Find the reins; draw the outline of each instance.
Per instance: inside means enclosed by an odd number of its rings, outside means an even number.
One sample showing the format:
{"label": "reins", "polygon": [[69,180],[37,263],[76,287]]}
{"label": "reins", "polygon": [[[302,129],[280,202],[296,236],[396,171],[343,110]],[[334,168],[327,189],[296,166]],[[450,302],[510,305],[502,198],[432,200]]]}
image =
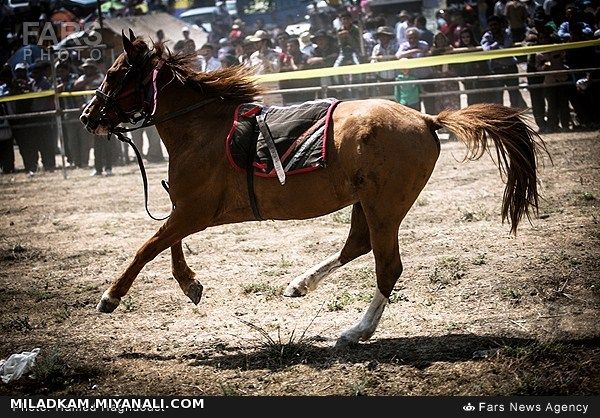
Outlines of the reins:
{"label": "reins", "polygon": [[[126,143],[132,147],[134,151],[142,177],[144,192],[144,201],[145,209],[150,218],[157,221],[167,220],[171,214],[161,218],[154,217],[150,212],[148,206],[148,183],[147,176],[141,153],[131,139],[123,134],[125,133],[152,126],[162,123],[180,116],[204,106],[218,99],[217,97],[212,97],[214,98],[205,99],[193,105],[168,114],[154,120],[153,121],[152,115],[148,115],[145,119],[143,124],[139,126],[130,128],[120,127],[116,127],[110,130],[108,138],[113,134],[121,141]],[[169,188],[168,183],[164,178],[161,182],[164,189],[169,193]]]}
{"label": "reins", "polygon": [[[168,219],[171,213],[161,218],[156,217],[151,214],[148,207],[148,183],[147,176],[141,153],[131,139],[124,134],[159,124],[173,119],[202,107],[220,98],[221,97],[214,97],[208,98],[189,106],[156,118],[154,116],[157,105],[157,96],[158,90],[156,84],[157,75],[164,63],[161,59],[152,72],[137,84],[135,92],[142,91],[151,78],[154,86],[152,107],[149,113],[145,108],[145,101],[142,101],[142,109],[137,112],[127,112],[123,111],[116,101],[118,97],[116,93],[109,95],[98,89],[95,94],[105,105],[105,112],[109,104],[112,104],[117,113],[130,123],[135,123],[144,120],[140,126],[128,128],[117,126],[109,130],[108,141],[113,133],[119,140],[126,143],[133,148],[142,177],[144,192],[144,203],[145,209],[150,218],[157,221],[162,221]],[[164,189],[169,193],[169,184],[164,178],[161,182]],[[147,53],[143,60],[144,64],[150,57]],[[140,113],[137,117],[134,113]],[[175,207],[173,204],[171,212]]]}

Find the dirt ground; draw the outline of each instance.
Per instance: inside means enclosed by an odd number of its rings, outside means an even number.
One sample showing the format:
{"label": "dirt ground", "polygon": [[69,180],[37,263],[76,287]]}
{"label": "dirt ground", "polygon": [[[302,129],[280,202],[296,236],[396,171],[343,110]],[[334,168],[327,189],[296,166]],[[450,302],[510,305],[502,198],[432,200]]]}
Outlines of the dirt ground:
{"label": "dirt ground", "polygon": [[[281,293],[291,279],[341,248],[349,229],[349,209],[308,221],[252,222],[212,228],[183,240],[186,258],[205,288],[201,303],[196,307],[184,296],[170,272],[170,253],[166,251],[146,266],[117,310],[109,315],[96,313],[95,307],[104,289],[125,267],[139,247],[160,226],[144,212],[141,179],[136,165],[115,167],[115,177],[91,178],[88,170],[69,170],[65,181],[60,171],[28,177],[23,173],[0,176],[0,358],[38,347],[42,350],[32,374],[8,385],[0,384],[0,394],[103,395],[417,395],[600,394],[600,211],[600,134],[592,131],[544,136],[554,164],[546,157],[540,171],[541,215],[523,224],[516,237],[509,235],[509,226],[501,223],[500,210],[503,184],[490,157],[462,164],[465,148],[457,142],[443,142],[441,157],[428,184],[398,232],[404,271],[373,339],[356,347],[338,350],[332,348],[339,333],[356,322],[367,307],[375,287],[372,252],[337,271],[305,298],[286,299]],[[169,202],[159,183],[166,175],[166,163],[148,165],[152,213],[159,215],[169,211]]]}

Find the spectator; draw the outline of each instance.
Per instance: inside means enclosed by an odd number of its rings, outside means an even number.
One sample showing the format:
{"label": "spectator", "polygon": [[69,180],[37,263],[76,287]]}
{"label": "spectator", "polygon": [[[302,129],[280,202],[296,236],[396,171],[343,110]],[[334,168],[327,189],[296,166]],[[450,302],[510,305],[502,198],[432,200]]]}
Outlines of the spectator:
{"label": "spectator", "polygon": [[[460,109],[460,96],[456,93],[434,97],[436,114],[444,110],[456,109]],[[435,33],[433,43],[430,49],[430,55],[442,55],[451,52],[453,48],[449,40],[445,34],[442,31]],[[435,78],[448,78],[455,77],[456,74],[449,64],[445,64],[434,67],[432,76]],[[451,91],[455,92],[459,90],[458,82],[446,80],[436,83],[435,88],[437,92]]]}
{"label": "spectator", "polygon": [[[498,0],[494,3],[493,14],[494,16],[501,17],[505,17],[506,15],[506,10],[507,0]],[[489,20],[488,23],[489,25]]]}
{"label": "spectator", "polygon": [[[407,29],[406,34],[407,41],[401,44],[395,55],[398,59],[405,58],[416,58],[428,56],[430,47],[425,41],[419,40],[419,32],[415,27]],[[431,67],[424,66],[426,67],[415,68],[410,71],[410,75],[416,79],[424,79],[431,78],[433,72]],[[434,114],[435,110],[435,100],[431,97],[423,97],[423,103],[426,113],[430,114]],[[436,87],[432,84],[420,84],[420,90],[424,93],[433,92]]]}
{"label": "spectator", "polygon": [[[395,85],[395,97],[397,102],[403,105],[421,112],[420,93],[420,87],[416,84],[407,83],[405,84],[399,84]],[[407,69],[403,69],[400,74],[396,77],[396,81],[404,81],[417,80]]]}
{"label": "spectator", "polygon": [[406,30],[408,29],[409,21],[411,17],[407,10],[402,10],[398,15],[399,20],[395,26],[395,31],[397,44],[400,45],[407,40],[406,34]]}
{"label": "spectator", "polygon": [[[9,110],[10,102],[0,103],[0,173],[3,174],[13,173],[15,170],[14,139],[11,127],[8,120],[2,118],[3,115],[7,115],[11,113]],[[9,65],[4,65],[0,71],[0,97],[5,96],[10,94],[10,85],[12,81],[12,72]]]}
{"label": "spectator", "polygon": [[235,55],[229,54],[228,55],[224,55],[220,60],[221,66],[221,68],[227,68],[235,66],[240,64],[238,60]]}
{"label": "spectator", "polygon": [[339,52],[334,38],[327,32],[323,30],[319,30],[311,37],[311,41],[316,45],[311,56],[307,61],[307,66],[310,68],[315,68],[332,67],[339,54]]}
{"label": "spectator", "polygon": [[[63,140],[65,147],[65,153],[68,163],[72,166],[76,166],[75,160],[73,152],[76,148],[75,142],[78,137],[76,130],[85,129],[78,119],[78,115],[71,113],[63,113],[61,117],[62,121]],[[60,61],[55,65],[57,80],[57,91],[62,92],[72,92],[77,75],[71,71],[71,67],[68,61]],[[82,103],[81,98],[71,97],[60,97],[61,109],[78,109]]]}
{"label": "spectator", "polygon": [[506,17],[510,30],[513,42],[522,42],[525,36],[529,14],[527,7],[524,2],[527,0],[509,0],[506,4]]}
{"label": "spectator", "polygon": [[[388,26],[380,26],[377,30],[375,37],[377,39],[377,43],[373,49],[371,56],[371,63],[374,63],[393,59],[395,53],[398,49],[394,32],[392,28]],[[397,74],[397,70],[378,71],[376,81],[381,82],[395,81]],[[379,94],[385,96],[393,94],[393,86],[379,86]]]}
{"label": "spectator", "polygon": [[311,41],[311,36],[310,32],[304,32],[300,35],[299,39],[300,43],[300,48],[302,52],[303,53],[308,56],[312,56],[315,46]]}
{"label": "spectator", "polygon": [[[570,124],[570,118],[568,96],[568,86],[556,84],[565,83],[569,78],[569,74],[547,74],[544,78],[544,92],[548,107],[546,126],[546,131],[551,132],[568,131]],[[536,54],[535,58],[536,68],[539,71],[546,71],[563,70],[567,69],[565,62],[565,51],[550,51]],[[539,44],[549,44],[557,42],[553,31],[546,26],[538,35]],[[559,121],[562,128],[559,129]]]}
{"label": "spectator", "polygon": [[360,57],[362,54],[362,35],[360,30],[357,26],[353,24],[352,18],[350,12],[346,12],[339,15],[341,26],[337,33],[338,37],[340,52],[334,64],[334,67],[350,64],[360,64]]}
{"label": "spectator", "polygon": [[[29,130],[29,134],[33,136],[38,142],[37,147],[41,156],[42,164],[45,171],[53,172],[56,167],[57,139],[57,128],[54,116],[39,116],[33,119],[33,125]],[[50,90],[53,86],[45,74],[51,73],[50,62],[39,59],[31,66],[32,91],[37,92]],[[30,111],[35,112],[40,112],[54,110],[54,105],[53,98],[49,96],[32,100]]]}
{"label": "spectator", "polygon": [[289,34],[283,30],[277,32],[276,39],[276,45],[274,48],[274,50],[280,53],[286,54],[287,52],[287,41],[289,38]]}
{"label": "spectator", "polygon": [[[106,176],[112,176],[112,146],[104,137],[93,135],[89,138],[81,134],[78,153],[82,159],[80,163],[82,167],[87,167],[89,159],[89,139],[93,138],[94,160],[94,169],[91,174],[93,176],[101,176],[104,172]],[[84,60],[80,68],[83,74],[74,82],[74,89],[79,90],[94,90],[98,88],[104,79],[104,75],[100,72],[96,63],[93,59],[89,58]]]}
{"label": "spectator", "polygon": [[424,41],[428,43],[428,45],[432,45],[434,36],[434,33],[428,29],[426,25],[427,21],[424,15],[420,15],[415,18],[415,26],[419,31],[419,39]]}
{"label": "spectator", "polygon": [[[131,138],[136,147],[149,163],[156,163],[163,162],[165,159],[163,154],[160,136],[155,126],[150,126],[150,127],[136,130],[131,132]],[[146,154],[143,154],[143,134],[145,133],[147,139],[148,147]]]}
{"label": "spectator", "polygon": [[221,68],[221,64],[219,60],[214,57],[214,49],[213,45],[207,43],[207,44],[202,45],[198,52],[198,56],[200,61],[200,67],[201,71],[206,72],[213,71],[217,69]]}
{"label": "spectator", "polygon": [[[255,71],[257,75],[263,74],[278,73],[281,67],[279,59],[279,54],[272,47],[271,35],[266,30],[257,30],[250,40],[257,45],[257,50],[249,57],[249,64]],[[283,98],[281,94],[273,94],[263,95],[263,101],[267,106],[276,105],[283,105]],[[262,83],[266,91],[273,90],[277,90],[279,86],[278,82]]]}
{"label": "spectator", "polygon": [[181,47],[181,52],[185,54],[192,54],[196,52],[196,45],[194,40],[190,38],[190,32],[188,27],[184,26],[182,29],[182,33],[183,37]]}
{"label": "spectator", "polygon": [[[489,74],[489,70],[488,63],[484,61],[473,61],[454,65],[457,75],[464,77],[473,76],[485,75]],[[480,46],[474,35],[472,28],[465,28],[460,32],[458,46],[460,48],[465,48],[468,50],[478,49]],[[488,101],[487,94],[483,92],[467,92],[467,101],[468,105],[479,103],[484,103]],[[467,80],[463,82],[466,91],[482,88],[481,83],[477,80]]]}
{"label": "spectator", "polygon": [[217,51],[216,58],[220,61],[226,55],[231,55],[235,54],[235,49],[232,42],[229,38],[221,38],[219,41],[219,47]]}
{"label": "spectator", "polygon": [[164,31],[161,29],[159,29],[156,33],[156,37],[154,43],[157,45],[162,45],[166,43],[167,41],[165,37]]}
{"label": "spectator", "polygon": [[231,30],[233,24],[233,20],[230,14],[224,1],[216,1],[211,24],[212,34],[212,40],[216,41],[221,38],[226,37]]}
{"label": "spectator", "polygon": [[[536,66],[536,54],[531,54],[527,56],[527,63],[526,70],[528,74],[527,79],[532,111],[534,119],[538,128],[538,133],[547,133],[546,122],[546,103],[544,91],[542,87],[544,82],[544,76],[535,74],[538,70]],[[539,45],[539,33],[543,30],[546,23],[545,18],[534,18],[534,27],[529,29],[523,43],[527,46]]]}
{"label": "spectator", "polygon": [[241,48],[241,51],[237,50],[236,54],[241,65],[250,66],[250,57],[257,49],[258,44],[252,41],[253,36],[248,34],[241,43],[238,44],[238,48]]}
{"label": "spectator", "polygon": [[303,70],[309,57],[300,50],[300,44],[298,38],[293,37],[287,40],[286,52],[284,61],[282,62],[281,71],[288,71]]}
{"label": "spectator", "polygon": [[[513,46],[513,42],[509,29],[505,28],[505,18],[493,15],[488,20],[489,29],[482,37],[481,45],[484,51],[509,48]],[[489,85],[496,88],[507,87],[510,101],[510,106],[516,108],[525,108],[526,104],[518,88],[519,82],[516,77],[502,79],[489,81]],[[495,59],[489,61],[490,71],[493,74],[518,74],[517,61],[515,57],[508,57]],[[498,91],[490,94],[490,99],[496,103],[503,104],[503,90]]]}
{"label": "spectator", "polygon": [[573,37],[575,36],[578,40],[590,39],[593,35],[593,31],[591,27],[580,19],[580,14],[578,8],[573,4],[571,4],[566,7],[565,20],[558,28],[558,37],[563,41],[574,41]]}
{"label": "spectator", "polygon": [[279,55],[272,47],[271,37],[267,31],[259,30],[249,39],[257,45],[257,50],[250,56],[249,61],[250,66],[254,68],[257,74],[263,74],[276,73],[280,71]]}
{"label": "spectator", "polygon": [[[20,120],[12,120],[10,124],[22,158],[25,169],[29,176],[33,176],[37,172],[39,156],[39,145],[37,139],[32,135],[29,128],[24,126],[28,121],[22,119]],[[20,62],[15,65],[14,70],[14,77],[9,88],[11,95],[18,95],[33,92],[33,80],[28,75],[28,65],[24,62]],[[19,100],[14,103],[16,114],[27,113],[31,112],[31,100]]]}

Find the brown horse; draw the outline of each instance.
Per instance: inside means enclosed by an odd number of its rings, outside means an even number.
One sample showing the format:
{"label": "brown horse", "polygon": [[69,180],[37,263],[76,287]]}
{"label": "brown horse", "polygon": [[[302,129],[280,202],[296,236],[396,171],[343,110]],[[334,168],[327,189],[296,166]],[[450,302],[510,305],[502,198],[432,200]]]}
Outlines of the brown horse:
{"label": "brown horse", "polygon": [[[439,155],[440,145],[435,131],[445,126],[467,146],[467,158],[478,159],[488,150],[488,141],[494,144],[499,168],[506,181],[502,209],[502,220],[508,219],[514,234],[523,215],[529,217],[531,208],[537,211],[536,152],[544,147],[543,142],[526,123],[521,111],[494,104],[479,104],[455,111],[445,111],[435,116],[427,115],[388,100],[371,99],[343,101],[335,108],[327,137],[326,167],[300,175],[289,176],[283,187],[275,178],[256,177],[254,183],[256,200],[263,218],[276,220],[305,219],[324,215],[352,205],[351,227],[344,247],[338,252],[291,281],[283,295],[292,297],[303,296],[335,269],[372,250],[375,258],[377,287],[374,298],[360,322],[342,333],[337,343],[346,344],[369,339],[375,331],[391,292],[402,271],[398,239],[399,226],[430,177]],[[199,303],[203,288],[186,262],[182,250],[182,238],[215,225],[256,220],[248,196],[246,174],[233,169],[226,156],[224,143],[233,120],[234,109],[240,104],[254,101],[261,93],[245,69],[231,68],[205,73],[194,70],[194,58],[171,54],[160,45],[150,46],[130,33],[130,39],[124,36],[124,51],[111,67],[97,93],[82,113],[81,120],[91,132],[100,135],[113,131],[120,123],[130,121],[134,113],[149,114],[155,105],[154,120],[169,155],[169,194],[174,208],[170,217],[137,252],[132,262],[104,293],[97,308],[101,312],[113,312],[143,267],[165,249],[171,248],[173,274],[185,294],[195,303]],[[157,104],[147,100],[149,88],[157,93]]]}

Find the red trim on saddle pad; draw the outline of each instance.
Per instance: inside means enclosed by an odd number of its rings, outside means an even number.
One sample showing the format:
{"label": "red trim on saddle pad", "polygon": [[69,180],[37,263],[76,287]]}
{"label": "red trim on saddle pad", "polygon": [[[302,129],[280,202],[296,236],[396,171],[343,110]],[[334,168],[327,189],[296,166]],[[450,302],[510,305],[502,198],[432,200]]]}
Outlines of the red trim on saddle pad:
{"label": "red trim on saddle pad", "polygon": [[[335,99],[328,99],[301,103],[301,104],[284,107],[266,107],[253,103],[247,103],[237,106],[234,112],[232,125],[225,142],[226,153],[228,161],[237,171],[246,172],[246,168],[249,157],[245,150],[258,148],[252,163],[254,175],[262,177],[276,177],[277,175],[270,157],[265,157],[264,146],[264,139],[260,136],[255,115],[262,113],[276,143],[280,157],[288,175],[306,173],[325,166],[328,134],[332,118],[333,112],[340,101]],[[252,141],[256,142],[258,138],[258,144],[253,145]],[[320,147],[320,154],[315,153]]]}

